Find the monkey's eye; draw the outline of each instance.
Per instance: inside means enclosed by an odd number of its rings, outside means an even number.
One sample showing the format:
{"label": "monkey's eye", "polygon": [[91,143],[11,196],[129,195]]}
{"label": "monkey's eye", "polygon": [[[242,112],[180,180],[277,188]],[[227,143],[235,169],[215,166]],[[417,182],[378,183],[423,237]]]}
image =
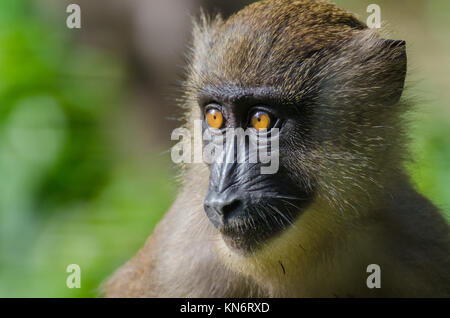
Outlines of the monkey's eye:
{"label": "monkey's eye", "polygon": [[210,108],[212,109],[207,110],[206,117],[207,122],[210,127],[213,128],[218,129],[222,128],[223,122],[223,117],[222,113],[218,110],[214,108]]}
{"label": "monkey's eye", "polygon": [[258,111],[254,112],[251,118],[251,123],[252,127],[259,131],[265,131],[269,129],[271,125],[271,121],[272,121],[270,116],[267,112],[261,111]]}

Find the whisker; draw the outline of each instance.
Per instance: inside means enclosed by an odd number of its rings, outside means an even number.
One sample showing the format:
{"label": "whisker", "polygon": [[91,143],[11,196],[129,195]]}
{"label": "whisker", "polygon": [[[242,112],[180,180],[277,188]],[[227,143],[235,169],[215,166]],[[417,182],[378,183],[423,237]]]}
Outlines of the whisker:
{"label": "whisker", "polygon": [[290,224],[295,227],[292,221],[287,218],[280,210],[275,207],[269,204],[266,204],[270,207],[282,217]]}

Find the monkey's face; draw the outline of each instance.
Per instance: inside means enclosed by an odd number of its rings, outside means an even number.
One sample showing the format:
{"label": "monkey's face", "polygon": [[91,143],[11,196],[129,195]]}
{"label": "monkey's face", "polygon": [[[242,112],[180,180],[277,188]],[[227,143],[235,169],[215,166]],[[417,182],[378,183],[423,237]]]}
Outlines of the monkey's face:
{"label": "monkey's face", "polygon": [[[355,18],[329,4],[321,3],[322,9],[318,11],[308,7],[311,3],[298,1],[264,1],[248,7],[226,21],[219,18],[211,22],[204,19],[202,25],[196,27],[190,75],[186,83],[186,102],[197,120],[199,108],[204,127],[219,130],[239,128],[252,130],[259,140],[267,134],[269,141],[278,141],[278,149],[267,148],[276,152],[279,166],[275,173],[262,173],[265,164],[248,160],[238,161],[231,150],[244,148],[245,159],[249,158],[252,151],[228,138],[226,147],[218,151],[218,159],[210,165],[209,190],[204,202],[206,214],[231,247],[244,253],[249,253],[257,249],[274,236],[279,235],[300,217],[313,201],[329,204],[333,210],[357,209],[356,203],[367,193],[360,190],[379,184],[377,179],[385,177],[385,163],[396,160],[390,144],[400,145],[397,139],[402,133],[393,129],[403,110],[396,104],[402,93],[406,71],[405,42],[384,40],[378,37]],[[273,129],[278,129],[279,133],[274,140]],[[342,17],[335,21],[330,16]]]}
{"label": "monkey's face", "polygon": [[290,139],[299,139],[307,127],[304,119],[300,120],[296,107],[280,107],[281,100],[276,98],[276,93],[263,89],[240,88],[236,86],[227,85],[226,87],[202,87],[197,98],[202,110],[203,128],[210,137],[204,142],[205,146],[213,144],[214,158],[210,164],[209,190],[204,201],[204,209],[211,222],[221,233],[226,243],[240,253],[249,254],[268,240],[290,226],[313,199],[314,189],[306,173],[299,172],[301,165],[292,168],[291,163],[299,161],[294,148],[299,149],[299,145],[294,145]]}

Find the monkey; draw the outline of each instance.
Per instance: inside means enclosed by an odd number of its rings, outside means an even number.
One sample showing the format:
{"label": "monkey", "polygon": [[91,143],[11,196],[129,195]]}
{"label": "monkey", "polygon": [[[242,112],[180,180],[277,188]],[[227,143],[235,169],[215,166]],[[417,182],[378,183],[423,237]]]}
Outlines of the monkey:
{"label": "monkey", "polygon": [[[450,297],[450,231],[448,221],[433,203],[415,190],[404,165],[409,158],[405,117],[414,104],[403,97],[407,70],[406,42],[399,40],[385,39],[350,13],[322,0],[263,0],[249,5],[226,19],[219,15],[211,19],[203,13],[194,25],[192,47],[182,101],[186,116],[186,127],[192,131],[194,120],[202,120],[202,129],[248,128],[260,135],[278,130],[279,150],[279,168],[275,174],[261,174],[262,163],[232,163],[217,160],[211,163],[184,165],[183,183],[177,198],[138,254],[111,276],[102,287],[105,297]],[[367,267],[372,264],[379,265],[381,283],[375,288],[369,288]],[[219,156],[227,156],[231,147],[219,152]]]}

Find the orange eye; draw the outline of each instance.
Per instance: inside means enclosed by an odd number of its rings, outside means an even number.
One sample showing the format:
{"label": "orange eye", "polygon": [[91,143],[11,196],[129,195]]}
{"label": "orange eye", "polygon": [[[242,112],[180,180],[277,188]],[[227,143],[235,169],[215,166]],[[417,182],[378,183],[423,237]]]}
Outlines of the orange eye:
{"label": "orange eye", "polygon": [[206,115],[206,119],[209,126],[216,129],[220,129],[222,127],[223,123],[223,116],[221,112],[216,109],[211,108],[213,109],[208,110]]}
{"label": "orange eye", "polygon": [[260,111],[258,111],[254,113],[251,119],[251,123],[254,128],[259,131],[263,131],[268,129],[270,125],[270,116],[266,112]]}

